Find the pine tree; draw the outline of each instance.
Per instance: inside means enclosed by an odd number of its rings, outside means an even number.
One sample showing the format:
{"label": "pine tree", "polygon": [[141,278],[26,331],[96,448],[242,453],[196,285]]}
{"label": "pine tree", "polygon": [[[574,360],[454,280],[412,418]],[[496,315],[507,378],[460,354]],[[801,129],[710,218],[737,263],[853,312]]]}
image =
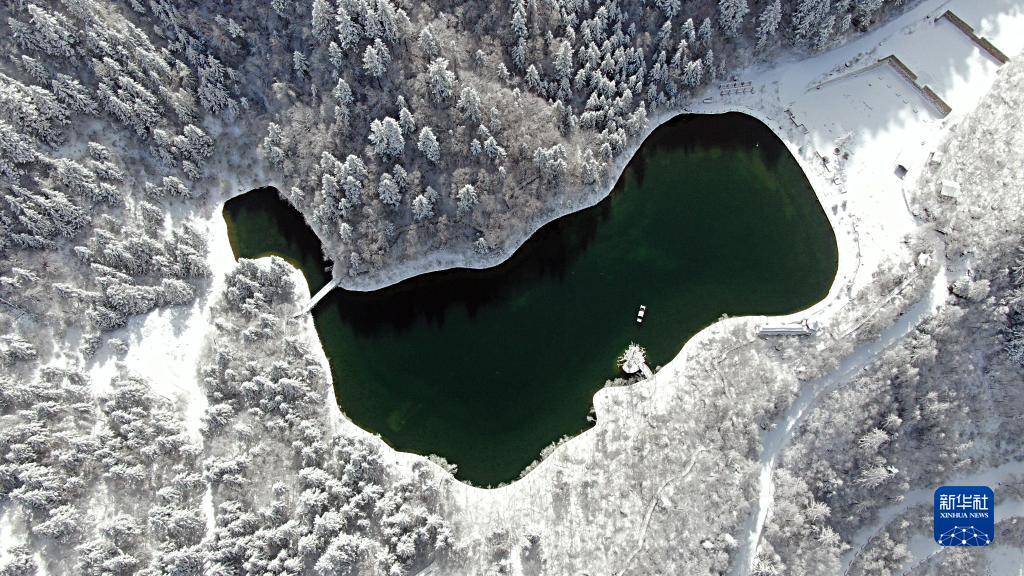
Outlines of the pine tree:
{"label": "pine tree", "polygon": [[350,111],[353,101],[352,93],[351,89],[347,83],[343,78],[339,78],[338,82],[332,92],[336,104],[335,113],[336,120],[344,124],[348,123],[350,116]]}
{"label": "pine tree", "polygon": [[696,28],[692,18],[688,18],[681,27],[680,33],[682,37],[686,42],[688,46],[697,46]]}
{"label": "pine tree", "polygon": [[451,97],[454,84],[455,74],[448,70],[448,60],[443,58],[436,58],[429,64],[427,81],[430,97],[437,103],[442,103],[447,101]]}
{"label": "pine tree", "polygon": [[346,52],[355,46],[359,41],[362,35],[360,27],[356,23],[352,21],[347,11],[343,7],[339,7],[335,18],[336,24],[337,42],[340,49],[344,52]]}
{"label": "pine tree", "polygon": [[435,136],[430,127],[423,127],[420,132],[417,144],[418,148],[431,163],[437,164],[440,159],[440,147],[438,141]]}
{"label": "pine tree", "polygon": [[386,73],[387,67],[385,57],[375,45],[366,46],[362,59],[364,71],[370,76],[378,79]]}
{"label": "pine tree", "polygon": [[574,70],[573,61],[573,49],[571,44],[566,40],[562,40],[559,45],[556,51],[553,63],[557,79],[566,79],[570,78]]}
{"label": "pine tree", "polygon": [[813,49],[816,51],[821,51],[827,48],[833,36],[834,28],[836,19],[834,15],[830,14],[821,22],[813,43]]}
{"label": "pine tree", "polygon": [[457,213],[460,217],[470,212],[479,200],[475,187],[469,184],[465,184],[456,194],[457,208]]}
{"label": "pine tree", "polygon": [[706,52],[712,48],[712,30],[711,23],[709,18],[705,18],[702,23],[698,31],[698,44],[701,51]]}
{"label": "pine tree", "polygon": [[433,202],[428,197],[423,194],[419,194],[414,199],[412,205],[412,210],[415,221],[419,222],[433,216]]}
{"label": "pine tree", "polygon": [[682,80],[683,84],[691,88],[700,85],[703,80],[704,74],[703,62],[699,58],[692,61],[687,64],[682,76]]}
{"label": "pine tree", "polygon": [[799,0],[792,17],[793,32],[797,43],[807,46],[813,42],[820,30],[820,23],[824,18],[828,8],[828,0]]}
{"label": "pine tree", "polygon": [[855,4],[855,8],[854,13],[858,24],[862,29],[866,29],[870,25],[873,15],[884,5],[884,0],[858,0]]}
{"label": "pine tree", "polygon": [[297,77],[301,79],[308,74],[308,63],[304,54],[299,51],[293,51],[293,68]]}
{"label": "pine tree", "polygon": [[525,79],[527,87],[534,92],[539,94],[542,93],[542,82],[538,70],[534,64],[530,64],[525,73]]}
{"label": "pine tree", "polygon": [[396,207],[400,204],[401,196],[398,185],[390,174],[384,172],[380,178],[378,186],[378,194],[380,199],[384,204],[392,207]]}
{"label": "pine tree", "polygon": [[387,117],[382,120],[376,119],[371,123],[369,139],[374,149],[377,154],[384,157],[397,156],[401,154],[404,148],[404,139],[400,125],[396,120],[390,117]]}
{"label": "pine tree", "polygon": [[659,50],[668,51],[671,47],[672,38],[673,34],[672,21],[667,19],[657,33],[656,40]]}
{"label": "pine tree", "polygon": [[375,5],[375,12],[380,28],[380,32],[383,39],[392,44],[397,42],[399,38],[399,34],[398,15],[393,5],[387,0],[376,0]]}
{"label": "pine tree", "polygon": [[476,90],[470,86],[465,86],[461,91],[456,108],[462,115],[463,121],[469,124],[478,124],[481,120],[481,100]]}
{"label": "pine tree", "polygon": [[404,134],[412,134],[415,130],[416,124],[414,116],[408,108],[404,106],[400,107],[399,122]]}
{"label": "pine tree", "polygon": [[656,0],[656,4],[663,13],[667,20],[671,20],[679,12],[681,5],[679,0]]}
{"label": "pine tree", "polygon": [[757,38],[756,51],[763,52],[767,47],[777,32],[782,17],[781,0],[775,0],[765,6],[760,16],[757,32]]}
{"label": "pine tree", "polygon": [[432,60],[438,56],[439,52],[439,47],[437,42],[428,25],[422,29],[418,37],[418,45],[428,60]]}
{"label": "pine tree", "polygon": [[330,3],[326,0],[314,0],[312,6],[312,18],[311,23],[314,36],[321,41],[327,40],[331,32],[333,21],[333,12]]}
{"label": "pine tree", "polygon": [[749,11],[749,6],[747,0],[719,0],[719,23],[721,28],[727,37],[733,38],[737,36],[744,19]]}

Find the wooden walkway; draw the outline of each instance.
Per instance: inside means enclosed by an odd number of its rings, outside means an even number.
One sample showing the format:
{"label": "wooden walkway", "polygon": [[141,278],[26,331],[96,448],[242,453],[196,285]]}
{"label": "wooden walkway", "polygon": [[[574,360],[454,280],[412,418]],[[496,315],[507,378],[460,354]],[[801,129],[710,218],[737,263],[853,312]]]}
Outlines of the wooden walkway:
{"label": "wooden walkway", "polygon": [[327,295],[332,290],[340,284],[340,278],[332,278],[332,280],[319,290],[293,317],[297,317],[302,316],[311,311],[321,299]]}

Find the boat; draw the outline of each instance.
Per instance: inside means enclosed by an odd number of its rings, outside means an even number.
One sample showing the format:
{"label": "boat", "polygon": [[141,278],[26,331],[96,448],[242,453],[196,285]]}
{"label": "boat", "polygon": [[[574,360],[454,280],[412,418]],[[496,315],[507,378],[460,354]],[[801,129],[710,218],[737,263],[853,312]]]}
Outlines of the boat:
{"label": "boat", "polygon": [[640,324],[642,323],[645,315],[646,310],[646,306],[645,305],[641,305],[637,314],[636,321],[639,325]]}

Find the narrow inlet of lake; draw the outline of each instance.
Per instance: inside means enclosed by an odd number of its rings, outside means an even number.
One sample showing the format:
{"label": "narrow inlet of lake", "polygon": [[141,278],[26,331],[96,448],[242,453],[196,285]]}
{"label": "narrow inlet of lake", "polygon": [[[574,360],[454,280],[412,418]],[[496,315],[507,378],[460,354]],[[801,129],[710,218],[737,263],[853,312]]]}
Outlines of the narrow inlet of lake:
{"label": "narrow inlet of lake", "polygon": [[[379,435],[397,450],[439,455],[458,466],[457,477],[482,486],[513,480],[553,441],[586,430],[594,393],[610,379],[621,375],[615,361],[632,340],[646,348],[652,368],[669,362],[691,336],[723,315],[785,315],[808,307],[826,297],[837,271],[837,245],[831,226],[804,174],[778,138],[760,121],[740,113],[708,116],[681,116],[658,128],[643,144],[608,197],[596,206],[546,224],[502,265],[486,270],[459,269],[426,274],[374,292],[335,290],[313,310],[315,325],[331,366],[337,399],[343,412],[358,425]],[[278,254],[303,269],[312,294],[328,281],[318,240],[298,212],[268,187],[229,200],[223,210],[236,258]],[[648,309],[642,326],[634,321],[641,303]]]}

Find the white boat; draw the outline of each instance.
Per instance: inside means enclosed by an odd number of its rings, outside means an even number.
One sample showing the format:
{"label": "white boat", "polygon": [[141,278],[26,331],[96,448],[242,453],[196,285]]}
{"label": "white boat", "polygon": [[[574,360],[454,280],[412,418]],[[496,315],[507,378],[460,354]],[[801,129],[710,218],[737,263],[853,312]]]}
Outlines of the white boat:
{"label": "white boat", "polygon": [[636,319],[636,321],[639,325],[643,321],[645,314],[646,310],[646,306],[645,305],[641,305],[638,312]]}

